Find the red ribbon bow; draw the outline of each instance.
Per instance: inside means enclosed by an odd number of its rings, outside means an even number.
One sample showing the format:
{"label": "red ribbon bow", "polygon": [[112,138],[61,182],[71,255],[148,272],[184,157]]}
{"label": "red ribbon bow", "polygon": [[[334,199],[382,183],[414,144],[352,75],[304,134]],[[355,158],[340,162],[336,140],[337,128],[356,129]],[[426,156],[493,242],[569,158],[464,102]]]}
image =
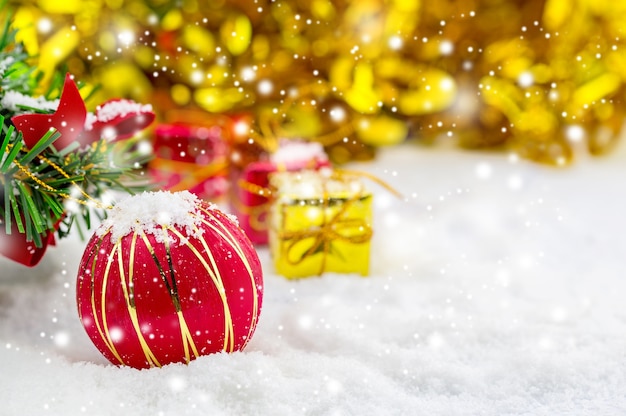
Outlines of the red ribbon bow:
{"label": "red ribbon bow", "polygon": [[95,115],[90,113],[89,117],[83,100],[76,85],[72,79],[71,75],[67,73],[58,108],[54,114],[25,114],[14,116],[11,121],[22,134],[27,147],[32,147],[52,128],[56,129],[61,135],[55,142],[55,147],[60,150],[77,140],[82,145],[87,145],[103,138],[115,140],[127,138],[145,128],[153,122],[155,115],[147,106],[143,106],[130,100],[121,99],[109,100],[97,108]]}
{"label": "red ribbon bow", "polygon": [[[21,233],[13,222],[11,234],[5,234],[4,225],[0,228],[0,254],[5,257],[29,267],[37,265],[44,255],[46,250],[49,245],[55,246],[55,231],[50,230],[42,238],[42,243],[41,247],[37,247],[34,241],[27,241],[26,235]],[[55,230],[59,228],[60,220],[55,226]]]}

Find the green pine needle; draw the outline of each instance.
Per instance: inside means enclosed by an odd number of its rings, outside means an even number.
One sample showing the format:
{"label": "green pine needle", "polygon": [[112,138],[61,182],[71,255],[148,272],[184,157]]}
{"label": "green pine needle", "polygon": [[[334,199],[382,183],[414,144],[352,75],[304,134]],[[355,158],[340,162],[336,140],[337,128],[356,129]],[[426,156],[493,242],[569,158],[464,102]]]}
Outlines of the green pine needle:
{"label": "green pine needle", "polygon": [[21,141],[19,141],[14,143],[7,156],[0,167],[0,172],[7,174],[10,168],[15,167],[14,162],[23,145]]}
{"label": "green pine needle", "polygon": [[[19,164],[24,166],[27,165],[32,161],[54,142],[56,140],[60,137],[60,133],[53,131],[48,131],[37,143],[33,148],[28,151],[19,161]],[[17,171],[18,167],[15,165],[13,172]]]}

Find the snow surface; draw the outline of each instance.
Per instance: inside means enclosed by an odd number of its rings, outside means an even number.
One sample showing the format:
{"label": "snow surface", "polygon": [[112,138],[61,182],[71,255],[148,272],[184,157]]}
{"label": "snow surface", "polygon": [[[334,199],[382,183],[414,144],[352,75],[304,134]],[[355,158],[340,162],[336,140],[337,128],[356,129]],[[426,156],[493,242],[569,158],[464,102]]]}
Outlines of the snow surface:
{"label": "snow surface", "polygon": [[292,282],[273,274],[266,247],[258,249],[265,269],[265,299],[257,331],[245,352],[204,356],[187,366],[178,364],[144,371],[111,366],[92,345],[78,321],[74,298],[75,274],[85,243],[77,238],[66,239],[49,251],[40,266],[30,270],[0,258],[0,415],[27,415],[475,415],[620,415],[626,413],[626,316],[624,258],[626,243],[626,153],[623,149],[604,159],[581,160],[574,167],[559,170],[513,159],[501,154],[468,153],[450,149],[432,150],[406,145],[382,151],[376,161],[351,166],[378,175],[406,194],[407,201],[398,200],[374,183],[375,217],[371,277],[332,274]]}

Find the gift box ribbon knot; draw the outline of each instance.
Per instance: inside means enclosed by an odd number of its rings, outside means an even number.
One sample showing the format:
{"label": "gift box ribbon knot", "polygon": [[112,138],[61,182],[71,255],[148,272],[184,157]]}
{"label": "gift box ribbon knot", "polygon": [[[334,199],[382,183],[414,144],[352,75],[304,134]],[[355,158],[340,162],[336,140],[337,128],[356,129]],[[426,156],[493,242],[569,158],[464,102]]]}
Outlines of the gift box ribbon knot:
{"label": "gift box ribbon knot", "polygon": [[[353,244],[362,244],[371,240],[373,233],[372,227],[362,218],[345,218],[344,215],[353,203],[363,198],[370,197],[358,195],[349,199],[332,199],[325,195],[320,201],[323,205],[322,211],[323,215],[322,224],[305,230],[283,230],[278,232],[279,238],[290,243],[284,247],[284,255],[287,262],[292,265],[299,264],[311,256],[321,253],[322,257],[320,265],[319,276],[325,271],[327,255],[332,255],[332,242],[341,241]],[[298,257],[294,259],[292,253],[297,244],[307,239],[313,239],[311,246]],[[341,209],[330,218],[326,218],[327,207],[331,205],[331,201],[341,203]],[[293,202],[299,204],[303,201],[297,200]]]}

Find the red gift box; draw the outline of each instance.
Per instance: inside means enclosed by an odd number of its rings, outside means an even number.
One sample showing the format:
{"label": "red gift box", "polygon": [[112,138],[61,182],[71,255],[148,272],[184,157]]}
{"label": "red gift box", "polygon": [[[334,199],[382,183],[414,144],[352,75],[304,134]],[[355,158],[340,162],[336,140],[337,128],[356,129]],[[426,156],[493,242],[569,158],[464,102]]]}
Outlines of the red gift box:
{"label": "red gift box", "polygon": [[[293,141],[284,141],[280,145],[278,150],[272,154],[259,153],[257,148],[250,148],[261,160],[250,162],[239,168],[235,165],[231,172],[231,209],[238,219],[240,226],[246,233],[252,242],[256,244],[268,244],[267,214],[270,202],[269,175],[274,172],[281,171],[297,171],[305,169],[317,169],[331,165],[320,143]],[[250,155],[238,155],[244,159]],[[237,149],[241,152],[242,148]]]}
{"label": "red gift box", "polygon": [[195,126],[179,123],[159,125],[155,131],[154,145],[155,157],[149,164],[149,172],[154,182],[162,184],[163,188],[173,192],[187,190],[206,200],[216,199],[226,193],[228,184],[227,177],[227,127],[218,123],[205,126]]}

